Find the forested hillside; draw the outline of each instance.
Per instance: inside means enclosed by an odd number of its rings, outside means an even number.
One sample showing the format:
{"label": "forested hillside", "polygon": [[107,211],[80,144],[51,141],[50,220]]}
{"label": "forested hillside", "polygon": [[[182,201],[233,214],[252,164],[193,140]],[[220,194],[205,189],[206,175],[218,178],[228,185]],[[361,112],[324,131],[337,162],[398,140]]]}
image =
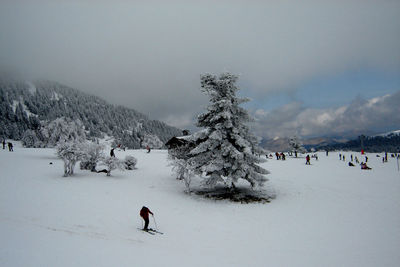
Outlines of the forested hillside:
{"label": "forested hillside", "polygon": [[360,136],[356,139],[343,143],[332,144],[318,147],[318,149],[323,150],[334,150],[361,151],[362,148],[367,152],[387,152],[396,153],[400,152],[400,131],[395,131],[390,133],[374,136]]}
{"label": "forested hillside", "polygon": [[109,104],[101,98],[83,93],[75,89],[51,81],[25,82],[3,79],[0,82],[0,137],[9,139],[22,140],[26,137],[39,142],[34,146],[46,146],[47,142],[43,133],[43,129],[56,120],[62,118],[69,121],[82,123],[86,138],[91,139],[100,138],[106,135],[114,137],[117,143],[130,148],[138,148],[142,146],[144,141],[164,144],[171,136],[181,135],[181,130],[167,125],[162,122],[150,119],[141,113],[129,108]]}

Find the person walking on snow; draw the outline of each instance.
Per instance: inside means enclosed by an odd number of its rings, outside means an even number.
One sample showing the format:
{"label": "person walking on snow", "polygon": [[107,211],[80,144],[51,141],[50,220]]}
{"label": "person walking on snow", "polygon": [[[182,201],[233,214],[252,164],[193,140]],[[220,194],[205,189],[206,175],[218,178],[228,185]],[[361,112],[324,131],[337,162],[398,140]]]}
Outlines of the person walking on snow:
{"label": "person walking on snow", "polygon": [[143,230],[146,231],[148,230],[149,220],[149,214],[154,215],[147,207],[143,206],[141,210],[140,211],[140,215],[143,219],[145,222],[145,224]]}
{"label": "person walking on snow", "polygon": [[10,142],[8,142],[8,148],[11,153],[13,150],[13,144]]}
{"label": "person walking on snow", "polygon": [[110,152],[110,156],[113,157],[115,157],[114,148],[112,148]]}

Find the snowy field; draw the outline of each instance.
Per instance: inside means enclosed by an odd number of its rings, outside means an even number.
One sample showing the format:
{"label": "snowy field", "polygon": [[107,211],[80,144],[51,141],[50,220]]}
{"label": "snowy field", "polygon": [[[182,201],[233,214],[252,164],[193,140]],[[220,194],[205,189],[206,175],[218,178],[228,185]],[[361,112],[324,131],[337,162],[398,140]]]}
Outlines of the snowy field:
{"label": "snowy field", "polygon": [[[138,158],[137,171],[112,171],[112,177],[80,170],[77,163],[74,177],[63,178],[63,162],[56,158],[54,149],[26,149],[17,144],[13,153],[0,149],[0,266],[273,266],[400,266],[400,175],[395,159],[389,158],[389,163],[382,163],[382,158],[369,154],[370,171],[347,166],[347,162],[339,161],[338,153],[319,153],[319,160],[312,159],[312,166],[306,166],[304,158],[281,161],[271,159],[262,165],[271,172],[266,188],[277,196],[268,204],[241,204],[224,201],[217,201],[183,193],[185,185],[174,178],[167,164],[167,152],[154,150],[148,155],[145,150],[116,151],[116,157],[123,159],[127,154]],[[138,212],[144,204],[154,212],[157,226],[164,234],[151,235],[136,229],[143,226]],[[350,160],[350,153],[345,152],[346,158]],[[151,219],[151,227],[156,227]]]}

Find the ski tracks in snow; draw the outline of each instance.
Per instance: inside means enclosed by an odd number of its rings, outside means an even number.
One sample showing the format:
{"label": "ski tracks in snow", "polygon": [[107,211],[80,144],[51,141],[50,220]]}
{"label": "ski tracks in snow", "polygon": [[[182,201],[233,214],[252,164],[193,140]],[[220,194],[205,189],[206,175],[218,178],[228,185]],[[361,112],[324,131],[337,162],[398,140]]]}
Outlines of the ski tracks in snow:
{"label": "ski tracks in snow", "polygon": [[93,227],[89,226],[81,225],[76,224],[71,227],[50,226],[37,222],[37,218],[31,218],[19,219],[2,216],[0,218],[1,221],[21,225],[27,225],[32,226],[50,231],[72,235],[86,237],[94,239],[99,239],[111,241],[121,241],[131,243],[141,243],[145,242],[141,240],[128,238],[113,234],[108,234],[96,231],[93,231]]}

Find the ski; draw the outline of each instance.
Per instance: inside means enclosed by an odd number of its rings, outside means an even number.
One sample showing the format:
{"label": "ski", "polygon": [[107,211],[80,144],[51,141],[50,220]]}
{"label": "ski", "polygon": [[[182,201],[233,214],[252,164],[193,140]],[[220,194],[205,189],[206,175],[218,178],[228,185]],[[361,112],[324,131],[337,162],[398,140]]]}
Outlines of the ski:
{"label": "ski", "polygon": [[155,233],[150,231],[151,230],[145,230],[140,228],[136,228],[139,230],[147,233],[153,235],[155,235]]}
{"label": "ski", "polygon": [[149,227],[148,231],[160,234],[164,234],[164,233],[154,229],[150,228]]}

